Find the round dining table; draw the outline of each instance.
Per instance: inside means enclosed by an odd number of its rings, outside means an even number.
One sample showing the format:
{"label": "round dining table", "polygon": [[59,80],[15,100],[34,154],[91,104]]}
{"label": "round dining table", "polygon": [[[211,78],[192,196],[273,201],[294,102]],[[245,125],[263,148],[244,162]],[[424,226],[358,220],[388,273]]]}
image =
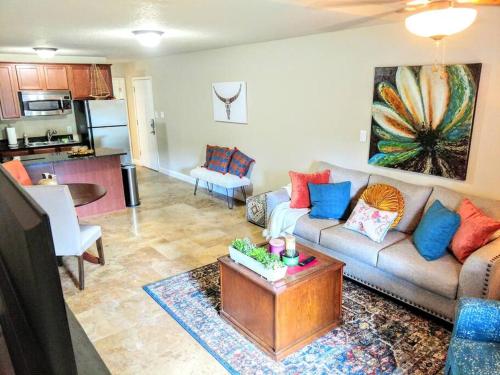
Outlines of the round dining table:
{"label": "round dining table", "polygon": [[[73,200],[75,207],[80,207],[94,202],[100,199],[105,196],[107,192],[106,188],[100,185],[91,183],[67,183],[68,188]],[[84,260],[94,264],[99,264],[99,258],[90,253],[87,250],[83,255]]]}

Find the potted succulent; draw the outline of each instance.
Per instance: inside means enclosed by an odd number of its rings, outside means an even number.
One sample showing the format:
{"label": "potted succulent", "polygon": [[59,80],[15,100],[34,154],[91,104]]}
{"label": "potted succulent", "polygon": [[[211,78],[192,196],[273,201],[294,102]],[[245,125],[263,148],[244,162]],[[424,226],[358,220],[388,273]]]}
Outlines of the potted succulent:
{"label": "potted succulent", "polygon": [[229,247],[230,256],[234,261],[243,265],[270,281],[276,281],[286,276],[287,266],[281,261],[279,256],[269,253],[265,247],[258,247],[251,242],[247,237],[243,239],[235,239]]}

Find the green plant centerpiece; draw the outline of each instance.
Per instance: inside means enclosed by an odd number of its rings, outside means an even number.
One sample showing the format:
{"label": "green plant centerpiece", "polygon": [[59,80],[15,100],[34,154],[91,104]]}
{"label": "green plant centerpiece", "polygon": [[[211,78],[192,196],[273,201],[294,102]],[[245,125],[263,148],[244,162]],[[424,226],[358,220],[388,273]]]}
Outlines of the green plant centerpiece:
{"label": "green plant centerpiece", "polygon": [[285,235],[285,249],[281,254],[281,258],[284,264],[288,266],[297,266],[299,262],[299,254],[296,250],[296,248],[295,237],[291,235],[287,235],[286,237]]}
{"label": "green plant centerpiece", "polygon": [[270,281],[276,281],[286,276],[287,267],[281,260],[279,256],[268,252],[267,247],[259,247],[254,244],[247,238],[233,240],[229,249],[230,257],[237,263],[239,263],[255,272]]}

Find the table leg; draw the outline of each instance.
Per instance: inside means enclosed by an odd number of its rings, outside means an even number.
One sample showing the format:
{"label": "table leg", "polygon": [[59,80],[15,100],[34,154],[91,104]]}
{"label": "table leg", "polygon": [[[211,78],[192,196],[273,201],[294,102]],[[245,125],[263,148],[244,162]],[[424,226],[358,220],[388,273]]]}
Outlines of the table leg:
{"label": "table leg", "polygon": [[83,259],[88,262],[94,264],[99,264],[99,258],[92,254],[87,251],[83,253]]}

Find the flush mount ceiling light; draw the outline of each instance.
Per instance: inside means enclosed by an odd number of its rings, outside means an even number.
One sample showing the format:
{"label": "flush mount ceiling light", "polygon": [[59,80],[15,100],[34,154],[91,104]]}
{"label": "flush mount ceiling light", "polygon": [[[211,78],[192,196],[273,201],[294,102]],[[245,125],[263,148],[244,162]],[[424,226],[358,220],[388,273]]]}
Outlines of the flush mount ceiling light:
{"label": "flush mount ceiling light", "polygon": [[405,21],[405,25],[408,30],[414,34],[419,36],[432,38],[436,40],[442,39],[442,38],[462,31],[468,28],[475,21],[477,14],[477,9],[450,6],[446,8],[442,9],[429,10],[420,12],[407,17]]}
{"label": "flush mount ceiling light", "polygon": [[34,48],[33,48],[39,57],[45,59],[54,57],[55,54],[58,49],[56,48],[48,48],[36,47]]}
{"label": "flush mount ceiling light", "polygon": [[161,38],[164,33],[162,31],[152,30],[137,30],[132,32],[137,39],[141,45],[148,47],[153,47],[157,46],[160,42]]}

